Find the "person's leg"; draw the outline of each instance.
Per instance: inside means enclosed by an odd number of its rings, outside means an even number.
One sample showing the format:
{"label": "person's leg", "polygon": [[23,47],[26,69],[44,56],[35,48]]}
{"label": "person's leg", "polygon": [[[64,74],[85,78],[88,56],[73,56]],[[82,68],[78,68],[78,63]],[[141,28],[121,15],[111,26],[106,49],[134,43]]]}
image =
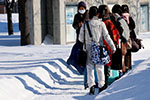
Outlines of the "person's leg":
{"label": "person's leg", "polygon": [[106,66],[104,66],[104,70],[105,78],[105,85],[103,86],[107,87],[108,75],[107,77],[108,71],[108,67]]}
{"label": "person's leg", "polygon": [[88,64],[87,67],[87,74],[88,78],[87,82],[88,80],[88,85],[90,89],[89,95],[90,94],[92,94],[93,96],[95,89],[94,88],[95,84],[94,77],[94,65],[90,64]]}
{"label": "person's leg", "polygon": [[95,81],[95,85],[96,83],[95,87],[98,87],[98,80],[97,76],[96,67],[94,67],[94,71]]}
{"label": "person's leg", "polygon": [[88,83],[89,88],[90,87],[94,85],[95,85],[94,76],[94,66],[90,64],[88,64],[87,67],[87,73],[88,81],[87,79]]}
{"label": "person's leg", "polygon": [[121,45],[122,55],[122,69],[123,75],[126,71],[125,60],[125,56],[127,52],[126,43],[123,43],[122,41]]}
{"label": "person's leg", "polygon": [[126,72],[125,59],[125,55],[122,55],[122,72],[125,73]]}
{"label": "person's leg", "polygon": [[105,83],[104,88],[106,89],[108,85],[108,81],[110,74],[110,67],[108,66],[104,66],[104,70],[105,78]]}
{"label": "person's leg", "polygon": [[131,54],[131,53],[128,49],[126,56],[125,57],[125,65],[127,70],[129,70],[133,68],[131,66],[133,65],[131,64],[132,60],[131,57],[132,59]]}
{"label": "person's leg", "polygon": [[104,91],[105,78],[104,70],[104,66],[102,65],[97,65],[96,68],[97,75],[98,79],[98,83],[99,91],[100,93],[103,89]]}
{"label": "person's leg", "polygon": [[132,67],[132,53],[130,51],[130,64],[129,68],[131,71]]}
{"label": "person's leg", "polygon": [[87,89],[88,88],[87,77],[87,68],[85,66],[84,73],[84,88]]}

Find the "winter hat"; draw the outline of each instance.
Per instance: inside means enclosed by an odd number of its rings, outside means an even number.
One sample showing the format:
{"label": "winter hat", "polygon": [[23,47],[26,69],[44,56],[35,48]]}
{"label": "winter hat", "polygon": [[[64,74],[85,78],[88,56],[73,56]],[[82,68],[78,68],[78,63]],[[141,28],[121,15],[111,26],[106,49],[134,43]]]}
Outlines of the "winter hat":
{"label": "winter hat", "polygon": [[78,8],[79,9],[80,7],[84,7],[86,10],[86,6],[85,2],[81,1],[80,3],[79,1]]}

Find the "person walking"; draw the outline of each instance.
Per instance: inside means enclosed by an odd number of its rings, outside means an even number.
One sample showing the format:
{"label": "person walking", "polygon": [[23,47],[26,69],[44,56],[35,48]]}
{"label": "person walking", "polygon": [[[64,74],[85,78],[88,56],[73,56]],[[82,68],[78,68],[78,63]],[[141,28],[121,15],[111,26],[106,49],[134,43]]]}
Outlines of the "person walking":
{"label": "person walking", "polygon": [[80,29],[85,20],[88,20],[88,10],[86,8],[86,3],[82,1],[78,3],[78,11],[76,15],[74,16],[74,20],[72,25],[73,27],[76,31],[76,42],[73,47],[70,55],[68,59],[67,60],[67,64],[70,65],[70,64],[74,66],[78,71],[81,75],[84,74],[84,67],[86,66],[83,66],[79,65],[79,60],[78,55],[79,51],[83,46],[83,44],[79,41],[79,37]]}
{"label": "person walking", "polygon": [[[118,47],[119,41],[120,36],[118,31],[116,27],[113,22],[112,22],[110,17],[111,15],[111,13],[109,7],[106,5],[101,5],[99,6],[99,10],[100,16],[98,17],[103,19],[102,20],[105,24],[107,29],[110,36],[113,41],[113,44],[114,42],[116,49]],[[108,79],[110,75],[110,69],[112,62],[112,54],[114,53],[111,52],[111,48],[105,40],[104,39],[104,44],[105,44],[110,53],[109,55],[111,59],[111,62],[110,63],[105,65],[105,88],[107,88],[108,83]]]}
{"label": "person walking", "polygon": [[116,22],[115,26],[116,25],[120,35],[121,44],[120,42],[121,45],[120,45],[122,53],[122,70],[120,70],[120,78],[124,73],[125,75],[126,70],[125,61],[125,56],[127,52],[127,47],[126,47],[128,39],[129,41],[130,31],[128,25],[124,19],[122,17],[122,9],[120,5],[119,4],[115,4],[112,9],[112,12],[116,18],[115,24]]}
{"label": "person walking", "polygon": [[[87,54],[87,71],[88,81],[88,85],[90,88],[89,94],[93,95],[95,91],[95,87],[93,86],[95,86],[94,75],[94,69],[96,66],[96,69],[98,81],[99,92],[102,92],[100,91],[104,90],[105,79],[104,70],[104,65],[98,64],[96,64],[96,65],[92,63],[90,59],[91,59],[91,37],[89,36],[89,32],[87,28],[87,24],[84,23],[81,28],[79,36],[79,41],[84,42],[84,35],[85,37],[85,42]],[[107,29],[105,25],[102,21],[102,20],[98,18],[99,14],[98,13],[98,8],[96,6],[92,6],[91,8],[90,6],[89,15],[89,19],[91,19],[87,22],[89,25],[89,27],[91,31],[92,35],[94,41],[98,43],[102,46],[104,45],[103,41],[103,37],[104,37],[104,41],[105,39],[106,41],[110,46],[113,53],[114,53],[116,49],[114,44],[109,35]]]}
{"label": "person walking", "polygon": [[[136,35],[134,30],[135,28],[135,23],[132,17],[130,16],[129,9],[128,5],[122,5],[121,9],[122,7],[122,13],[123,11],[122,16],[127,23],[129,27],[130,33],[130,41],[133,39],[136,39]],[[130,46],[132,46],[131,41],[129,44],[130,48],[127,49],[127,52],[125,56],[125,62],[126,70],[128,70],[132,69],[132,57],[131,50],[129,49],[133,48]]]}

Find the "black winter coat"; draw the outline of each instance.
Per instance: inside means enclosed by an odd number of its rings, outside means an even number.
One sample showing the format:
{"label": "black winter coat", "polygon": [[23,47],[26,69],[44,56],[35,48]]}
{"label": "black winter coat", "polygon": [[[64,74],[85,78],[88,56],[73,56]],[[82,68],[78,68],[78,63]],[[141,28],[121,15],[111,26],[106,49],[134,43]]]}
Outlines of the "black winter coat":
{"label": "black winter coat", "polygon": [[128,24],[130,31],[130,37],[131,39],[135,39],[136,37],[135,30],[134,32],[135,27],[135,23],[132,17],[129,17],[129,22],[131,23]]}
{"label": "black winter coat", "polygon": [[73,27],[76,31],[77,36],[76,40],[78,40],[81,26],[79,26],[80,21],[81,22],[84,23],[85,19],[89,18],[88,17],[87,12],[89,11],[86,11],[86,13],[82,15],[83,14],[78,13],[75,15],[73,23]]}

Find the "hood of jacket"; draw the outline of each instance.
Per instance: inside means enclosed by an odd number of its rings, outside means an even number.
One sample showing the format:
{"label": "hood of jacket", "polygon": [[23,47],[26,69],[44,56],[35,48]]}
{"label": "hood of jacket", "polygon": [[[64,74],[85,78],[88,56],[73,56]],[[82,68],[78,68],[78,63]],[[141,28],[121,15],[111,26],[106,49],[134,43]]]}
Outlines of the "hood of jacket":
{"label": "hood of jacket", "polygon": [[95,16],[90,20],[90,23],[92,27],[96,27],[100,25],[102,21],[102,20]]}
{"label": "hood of jacket", "polygon": [[122,17],[126,20],[128,24],[130,23],[129,20],[130,14],[128,13],[122,13]]}

